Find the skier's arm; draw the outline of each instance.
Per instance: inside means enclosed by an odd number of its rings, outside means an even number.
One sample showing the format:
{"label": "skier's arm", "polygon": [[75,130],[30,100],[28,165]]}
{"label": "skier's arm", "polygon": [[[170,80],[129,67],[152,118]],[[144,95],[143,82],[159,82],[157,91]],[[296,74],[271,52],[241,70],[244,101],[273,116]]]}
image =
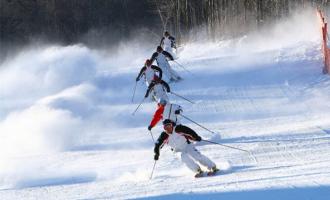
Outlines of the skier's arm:
{"label": "skier's arm", "polygon": [[171,47],[176,49],[176,45],[175,38],[172,36],[169,37],[169,38],[171,41]]}
{"label": "skier's arm", "polygon": [[146,90],[145,98],[147,98],[148,97],[151,90],[154,86],[155,84],[153,81],[148,87],[147,92]]}
{"label": "skier's arm", "polygon": [[136,79],[136,81],[139,81],[143,73],[146,69],[145,65],[144,67],[142,67]]}
{"label": "skier's arm", "polygon": [[158,55],[158,52],[154,52],[156,53],[153,53],[152,57],[150,59],[152,64]]}
{"label": "skier's arm", "polygon": [[162,46],[163,44],[164,38],[163,36],[160,42],[160,45],[158,46]]}
{"label": "skier's arm", "polygon": [[166,51],[161,52],[168,58],[171,60],[174,60],[173,56],[169,53]]}
{"label": "skier's arm", "polygon": [[162,119],[162,115],[164,111],[164,106],[160,106],[156,111],[150,124],[148,128],[150,128],[150,130]]}
{"label": "skier's arm", "polygon": [[167,92],[170,93],[170,88],[168,84],[169,83],[167,83],[163,80],[161,80],[161,84],[165,87]]}
{"label": "skier's arm", "polygon": [[202,139],[195,131],[190,128],[186,126],[180,125],[181,126],[176,126],[175,131],[178,132],[182,133],[190,139],[197,141],[201,141]]}
{"label": "skier's arm", "polygon": [[163,144],[168,137],[168,136],[169,135],[164,132],[163,131],[157,140],[155,144],[154,151],[155,154],[154,157],[155,160],[158,160],[160,153],[160,149],[163,145]]}
{"label": "skier's arm", "polygon": [[162,79],[162,72],[161,68],[157,67],[159,66],[152,65],[151,68],[159,72],[159,78]]}

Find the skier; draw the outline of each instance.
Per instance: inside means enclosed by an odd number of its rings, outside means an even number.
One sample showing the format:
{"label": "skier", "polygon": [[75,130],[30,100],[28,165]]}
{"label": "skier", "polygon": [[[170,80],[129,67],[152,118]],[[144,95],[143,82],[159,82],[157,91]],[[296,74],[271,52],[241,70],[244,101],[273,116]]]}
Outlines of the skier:
{"label": "skier", "polygon": [[170,103],[164,99],[160,99],[157,110],[156,110],[148,128],[149,132],[161,119],[169,119],[179,125],[181,124],[178,116],[182,111],[182,107],[179,105]]}
{"label": "skier", "polygon": [[166,99],[164,100],[169,101],[169,99],[167,95],[167,93],[170,93],[170,88],[168,84],[164,81],[159,79],[157,80],[152,81],[150,85],[149,85],[145,95],[145,98],[147,98],[152,90],[153,94],[153,97],[155,101],[160,101],[160,99]]}
{"label": "skier", "polygon": [[172,48],[176,49],[175,39],[174,37],[170,35],[168,31],[165,31],[164,34],[164,38],[163,36],[160,42],[160,45],[164,50],[168,52],[173,56],[174,56],[174,54],[172,50]]}
{"label": "skier", "polygon": [[167,58],[170,60],[174,60],[172,55],[166,51],[164,51],[160,45],[159,47],[158,45],[157,50],[152,56],[150,60],[153,63],[155,59],[158,65],[162,70],[168,78],[170,82],[174,81],[176,82],[182,79],[177,73],[173,70],[168,62]]}
{"label": "skier", "polygon": [[181,152],[181,159],[186,165],[189,169],[196,173],[194,177],[202,177],[204,173],[201,168],[196,162],[196,161],[203,166],[207,167],[208,171],[207,175],[214,175],[220,169],[217,169],[216,164],[207,157],[199,152],[190,141],[201,141],[202,139],[196,132],[189,128],[185,126],[181,125],[177,125],[169,119],[163,120],[164,130],[159,137],[156,143],[155,142],[154,153],[155,153],[154,158],[155,161],[159,159],[160,152],[159,151],[163,146],[166,142],[175,152]]}
{"label": "skier", "polygon": [[[162,79],[162,71],[158,66],[152,65],[151,60],[147,59],[145,62],[145,64],[141,69],[136,79],[136,81],[139,81],[142,75],[143,77],[144,75],[147,86],[149,86],[153,80],[158,80]],[[158,72],[158,75],[155,73]]]}

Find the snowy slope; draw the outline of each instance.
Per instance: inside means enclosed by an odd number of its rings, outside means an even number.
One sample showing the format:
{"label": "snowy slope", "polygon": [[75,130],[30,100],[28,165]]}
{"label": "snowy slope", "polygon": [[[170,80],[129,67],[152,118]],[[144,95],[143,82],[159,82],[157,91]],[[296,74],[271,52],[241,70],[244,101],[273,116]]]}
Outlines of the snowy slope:
{"label": "snowy slope", "polygon": [[[216,162],[222,173],[214,177],[195,179],[193,175],[167,147],[163,148],[152,180],[148,180],[153,166],[153,142],[147,131],[147,126],[156,106],[153,102],[145,102],[135,115],[131,115],[146,91],[143,83],[138,83],[134,104],[131,100],[135,78],[143,62],[152,52],[149,47],[141,50],[139,44],[123,43],[118,52],[102,52],[89,49],[81,45],[41,47],[24,50],[11,59],[4,62],[0,68],[0,199],[175,199],[330,199],[330,193],[330,89],[330,77],[322,74],[322,60],[318,27],[315,19],[308,15],[293,18],[274,27],[272,34],[265,36],[249,36],[215,43],[197,42],[186,45],[177,61],[191,71],[193,75],[174,63],[174,68],[184,75],[184,81],[171,86],[173,91],[196,102],[192,104],[174,96],[169,97],[175,102],[183,106],[185,115],[219,134],[213,134],[186,120],[181,121],[197,131],[203,138],[248,150],[252,154],[203,142],[196,145],[198,149]],[[155,137],[161,132],[161,125],[152,130]],[[292,27],[299,21],[303,27]]]}

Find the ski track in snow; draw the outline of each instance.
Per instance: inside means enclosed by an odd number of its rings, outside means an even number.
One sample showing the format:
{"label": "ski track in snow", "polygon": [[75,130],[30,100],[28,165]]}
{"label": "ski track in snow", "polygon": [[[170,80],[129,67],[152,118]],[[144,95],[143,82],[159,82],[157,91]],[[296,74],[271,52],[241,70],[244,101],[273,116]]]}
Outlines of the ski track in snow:
{"label": "ski track in snow", "polygon": [[[171,151],[167,146],[162,149],[160,159],[156,165],[152,180],[149,179],[153,163],[153,143],[146,127],[156,107],[154,102],[145,102],[134,116],[131,115],[144,93],[145,85],[138,83],[134,103],[130,103],[135,76],[140,69],[133,67],[104,71],[104,66],[111,63],[111,59],[98,64],[99,56],[87,56],[89,50],[83,47],[61,48],[57,51],[72,52],[67,57],[57,52],[69,62],[68,66],[77,65],[75,60],[84,57],[91,65],[86,64],[84,76],[73,81],[65,80],[62,85],[55,88],[48,85],[29,87],[27,92],[35,92],[31,97],[20,101],[19,99],[30,95],[9,93],[6,89],[2,96],[7,98],[1,106],[0,120],[0,130],[17,130],[12,127],[11,120],[15,120],[21,115],[28,117],[36,111],[42,115],[44,109],[35,109],[39,106],[50,108],[46,113],[54,117],[43,122],[50,126],[40,128],[41,136],[33,138],[41,144],[31,151],[29,143],[16,143],[24,149],[12,155],[2,154],[0,169],[0,199],[7,199],[165,199],[251,199],[330,199],[330,111],[329,98],[330,80],[329,76],[321,74],[322,58],[318,43],[308,41],[275,50],[252,52],[243,58],[237,54],[214,55],[215,48],[222,52],[228,47],[211,46],[212,56],[205,50],[193,59],[187,56],[188,52],[184,50],[178,61],[192,71],[193,76],[177,66],[176,68],[184,77],[184,81],[171,85],[173,91],[196,102],[192,104],[174,96],[169,96],[174,102],[183,105],[185,115],[220,134],[213,134],[182,118],[182,123],[194,129],[204,138],[250,151],[250,153],[203,142],[196,144],[199,150],[216,162],[221,171],[217,176],[195,179],[192,174]],[[63,72],[52,71],[52,66],[57,64],[50,61],[49,72],[43,73],[41,69],[35,69],[50,83]],[[69,120],[68,124],[54,123],[69,129],[70,134],[74,134],[72,141],[63,143],[70,138],[61,128],[53,132],[54,126],[49,122]],[[44,131],[61,134],[54,142],[43,138]],[[12,72],[3,70],[9,84],[15,82],[9,76]],[[153,130],[154,137],[158,137],[162,127],[158,125]],[[10,137],[3,132],[1,136],[11,142]],[[48,151],[60,145],[60,149],[56,151]],[[19,60],[7,65],[16,66]],[[26,84],[32,81],[25,78]],[[10,100],[16,100],[16,106]],[[45,54],[53,49],[47,49]]]}

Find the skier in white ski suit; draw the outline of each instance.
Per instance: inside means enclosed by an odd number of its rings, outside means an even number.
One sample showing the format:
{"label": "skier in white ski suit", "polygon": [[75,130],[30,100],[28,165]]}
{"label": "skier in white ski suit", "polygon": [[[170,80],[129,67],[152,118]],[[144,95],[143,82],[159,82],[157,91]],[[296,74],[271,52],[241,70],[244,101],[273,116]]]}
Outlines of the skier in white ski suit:
{"label": "skier in white ski suit", "polygon": [[[148,86],[150,85],[152,81],[161,80],[162,78],[162,71],[158,66],[152,65],[152,64],[151,60],[147,59],[144,66],[141,69],[136,79],[136,81],[139,81],[142,76],[144,76],[146,83],[147,87]],[[158,72],[158,75],[155,73]]]}
{"label": "skier in white ski suit", "polygon": [[165,132],[162,132],[155,144],[154,151],[155,155],[154,156],[154,160],[158,160],[160,152],[159,151],[166,142],[175,152],[181,152],[181,159],[186,165],[189,169],[196,173],[194,177],[199,177],[203,176],[203,172],[199,165],[196,162],[196,161],[209,170],[209,174],[215,174],[218,170],[214,162],[213,162],[207,157],[199,152],[190,141],[201,141],[202,139],[197,133],[188,127],[181,125],[176,125],[172,120],[167,119],[163,121],[164,128]]}
{"label": "skier in white ski suit", "polygon": [[160,42],[160,46],[166,51],[172,55],[174,58],[175,56],[175,55],[172,48],[175,48],[176,49],[175,39],[174,37],[170,35],[168,31],[165,31],[163,36]]}
{"label": "skier in white ski suit", "polygon": [[173,70],[168,62],[167,58],[170,60],[174,60],[172,55],[166,51],[163,51],[162,47],[158,46],[157,49],[158,50],[154,53],[153,54],[150,60],[151,60],[152,63],[155,59],[157,63],[157,64],[162,70],[169,80],[169,82],[175,81],[176,82],[182,79],[178,74],[178,73]]}
{"label": "skier in white ski suit", "polygon": [[152,95],[155,101],[158,102],[161,100],[159,99],[166,99],[164,100],[169,101],[169,99],[167,95],[167,93],[170,93],[170,88],[168,84],[164,81],[159,79],[157,80],[152,81],[150,85],[149,85],[145,95],[145,98],[147,98],[151,92],[153,93]]}

